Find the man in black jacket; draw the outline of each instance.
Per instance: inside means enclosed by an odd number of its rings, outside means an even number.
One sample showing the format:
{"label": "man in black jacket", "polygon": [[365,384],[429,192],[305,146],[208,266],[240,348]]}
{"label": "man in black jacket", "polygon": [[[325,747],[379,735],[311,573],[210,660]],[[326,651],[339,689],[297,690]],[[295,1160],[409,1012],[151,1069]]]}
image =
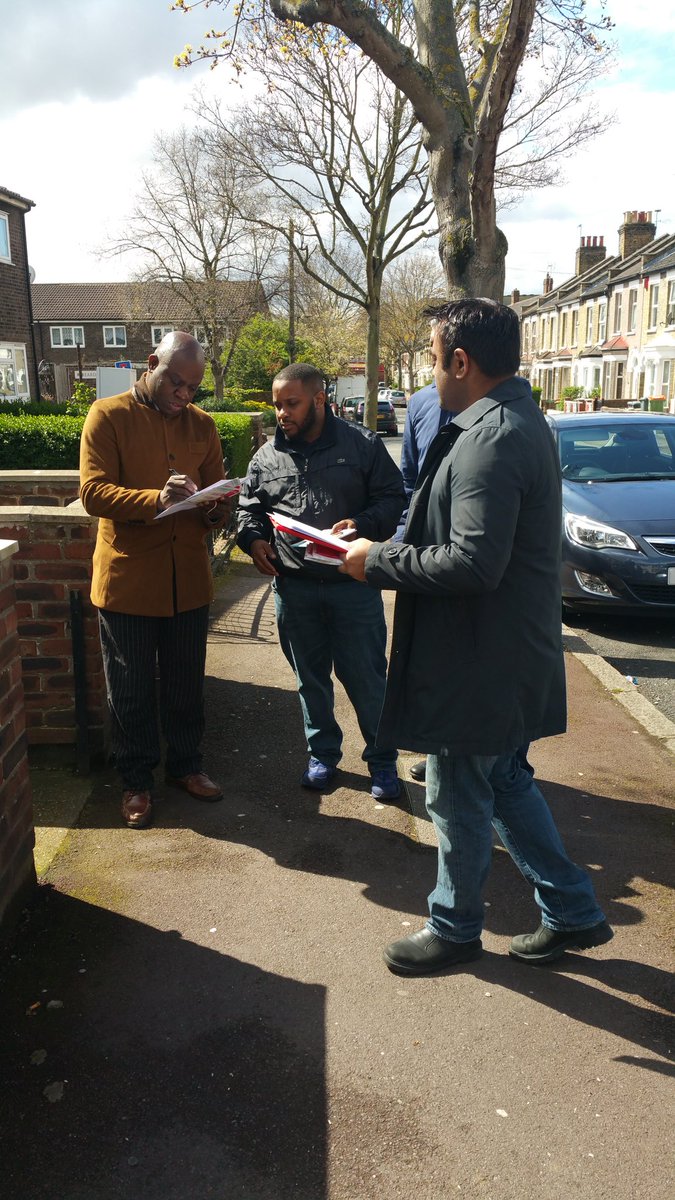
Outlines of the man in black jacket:
{"label": "man in black jacket", "polygon": [[377,544],[361,538],[347,551],[345,568],[353,578],[398,590],[388,684],[379,735],[405,748],[427,751],[427,807],[439,837],[438,882],[429,899],[430,918],[425,928],[388,946],[384,956],[395,973],[419,976],[478,958],[484,913],[482,892],[491,862],[491,822],[520,870],[534,887],[542,922],[535,933],[515,936],[509,952],[524,963],[553,962],[569,948],[584,949],[606,943],[613,935],[596,900],[588,874],[568,858],[549,810],[532,776],[519,764],[515,749],[527,741],[565,732],[565,685],[560,612],[560,467],[551,434],[525,380],[516,377],[520,351],[518,319],[511,309],[490,300],[461,300],[437,308],[431,350],[441,404],[456,414],[431,443],[412,501],[402,543]]}
{"label": "man in black jacket", "polygon": [[327,406],[321,375],[311,364],[293,364],[280,371],[272,385],[278,424],[274,439],[255,454],[240,496],[238,543],[263,575],[271,576],[281,646],[296,675],[310,758],[301,782],[308,788],[323,789],[334,776],[342,751],[342,732],[335,718],[332,670],[345,688],[356,714],[365,743],[363,756],[372,777],[371,794],[380,801],[394,800],[400,795],[395,748],[374,746],[386,682],[386,630],[380,589],[364,588],[338,572],[335,566],[310,560],[305,542],[273,528],[268,514],[275,511],[337,534],[349,531],[370,539],[386,540],[394,531],[406,500],[400,473],[375,433],[336,418]]}

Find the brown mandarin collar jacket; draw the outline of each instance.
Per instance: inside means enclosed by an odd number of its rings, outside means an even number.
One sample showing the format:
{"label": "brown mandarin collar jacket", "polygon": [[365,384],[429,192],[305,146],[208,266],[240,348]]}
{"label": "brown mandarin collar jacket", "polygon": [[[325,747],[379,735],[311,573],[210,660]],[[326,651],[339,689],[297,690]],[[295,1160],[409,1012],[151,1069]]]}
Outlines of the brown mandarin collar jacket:
{"label": "brown mandarin collar jacket", "polygon": [[[187,511],[155,521],[159,495],[172,470],[189,475],[199,489],[224,478],[221,443],[211,416],[189,403],[177,417],[166,418],[151,405],[144,375],[131,392],[93,402],[82,431],[80,458],[80,496],[86,512],[100,519],[93,561],[92,604],[101,608],[134,615],[169,616],[208,604],[213,596],[211,571],[205,542],[207,522],[202,510]],[[173,597],[175,571],[176,610]]]}

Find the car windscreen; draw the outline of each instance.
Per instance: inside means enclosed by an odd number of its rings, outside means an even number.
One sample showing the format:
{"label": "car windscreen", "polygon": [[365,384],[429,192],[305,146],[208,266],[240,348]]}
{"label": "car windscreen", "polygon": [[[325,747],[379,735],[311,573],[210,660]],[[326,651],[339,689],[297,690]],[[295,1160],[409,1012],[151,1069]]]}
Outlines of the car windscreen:
{"label": "car windscreen", "polygon": [[558,429],[558,446],[563,478],[587,482],[610,482],[614,480],[671,477],[675,480],[675,422],[641,422],[631,425],[629,421],[617,422],[610,421],[590,422]]}
{"label": "car windscreen", "polygon": [[378,401],[378,412],[380,413],[389,414],[391,411],[391,406],[390,402],[386,401]]}

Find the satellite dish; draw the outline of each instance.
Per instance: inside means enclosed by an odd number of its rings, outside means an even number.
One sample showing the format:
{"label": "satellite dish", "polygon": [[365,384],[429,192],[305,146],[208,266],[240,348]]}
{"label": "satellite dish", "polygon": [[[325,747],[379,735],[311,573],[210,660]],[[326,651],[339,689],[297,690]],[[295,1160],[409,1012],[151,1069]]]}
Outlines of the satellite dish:
{"label": "satellite dish", "polygon": [[35,269],[29,265],[29,278],[31,285],[35,280],[36,276]]}

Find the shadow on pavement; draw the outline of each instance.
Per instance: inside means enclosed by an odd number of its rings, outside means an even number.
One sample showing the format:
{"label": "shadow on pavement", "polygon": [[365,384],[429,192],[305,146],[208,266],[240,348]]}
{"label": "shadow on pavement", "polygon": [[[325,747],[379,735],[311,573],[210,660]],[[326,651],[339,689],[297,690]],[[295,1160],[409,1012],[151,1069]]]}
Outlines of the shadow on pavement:
{"label": "shadow on pavement", "polygon": [[[142,1196],[144,1200],[187,1200],[191,1197],[244,1197],[248,1200],[322,1200],[326,1195],[325,991],[321,986],[300,984],[182,939],[176,930],[162,931],[45,888],[11,960],[2,965],[1,1025],[8,1055],[0,1103],[2,1134],[2,1200],[109,1200]],[[63,1097],[50,1102],[43,1090],[61,1084]]]}

